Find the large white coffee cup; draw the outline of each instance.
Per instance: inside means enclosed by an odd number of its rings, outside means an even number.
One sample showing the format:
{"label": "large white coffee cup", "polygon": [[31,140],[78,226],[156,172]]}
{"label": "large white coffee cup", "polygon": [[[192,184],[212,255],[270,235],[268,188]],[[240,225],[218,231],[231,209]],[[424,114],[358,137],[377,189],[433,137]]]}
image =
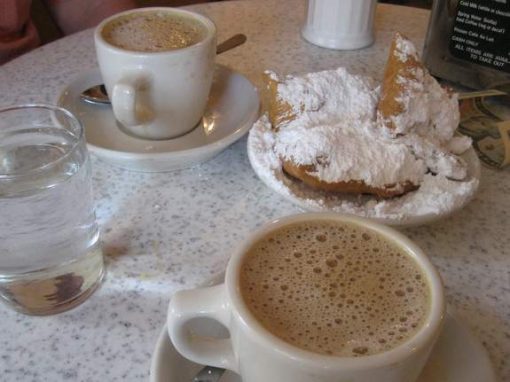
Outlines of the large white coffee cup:
{"label": "large white coffee cup", "polygon": [[[189,11],[171,8],[143,8],[120,13],[105,20],[96,28],[94,37],[98,62],[102,77],[111,101],[115,117],[125,131],[138,137],[149,139],[167,139],[182,135],[193,129],[200,121],[205,110],[213,78],[216,49],[216,28],[212,21],[201,15]],[[177,49],[155,52],[144,52],[124,49],[114,45],[105,39],[103,33],[105,26],[119,18],[134,14],[150,13],[155,12],[189,18],[204,26],[206,32],[203,39],[191,45]]]}
{"label": "large white coffee cup", "polygon": [[[279,382],[283,381],[302,382],[413,382],[418,377],[441,330],[445,312],[443,289],[439,275],[424,253],[406,237],[392,229],[365,219],[337,214],[306,213],[282,218],[265,225],[249,237],[233,254],[228,264],[224,284],[212,287],[178,292],[172,297],[169,307],[167,324],[170,338],[179,353],[196,363],[229,369],[241,375],[243,382]],[[306,223],[311,221],[320,221],[346,223],[361,227],[395,244],[414,260],[430,287],[430,306],[422,324],[416,332],[402,343],[380,353],[357,357],[347,357],[324,355],[294,346],[274,335],[259,322],[248,308],[242,297],[240,275],[242,265],[250,249],[269,234],[289,225]],[[219,339],[204,337],[188,331],[188,323],[197,317],[215,319],[228,329],[231,338]]]}

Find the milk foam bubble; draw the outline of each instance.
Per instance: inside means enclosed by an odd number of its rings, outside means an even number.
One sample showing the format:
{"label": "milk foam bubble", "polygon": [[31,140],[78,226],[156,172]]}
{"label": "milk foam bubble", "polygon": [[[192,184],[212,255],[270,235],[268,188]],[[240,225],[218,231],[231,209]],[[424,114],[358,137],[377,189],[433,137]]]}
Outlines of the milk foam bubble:
{"label": "milk foam bubble", "polygon": [[146,12],[133,13],[119,17],[106,24],[102,31],[102,35],[105,40],[111,44],[120,48],[128,50],[144,52],[156,52],[173,50],[182,48],[193,45],[204,39],[206,35],[206,28],[200,22],[189,17],[158,11],[150,12]]}
{"label": "milk foam bubble", "polygon": [[268,331],[293,345],[315,353],[342,356],[360,356],[376,354],[394,348],[414,335],[421,327],[429,312],[430,306],[430,289],[425,276],[414,259],[394,243],[367,229],[352,224],[324,221],[313,221],[288,226],[271,233],[252,247],[245,257],[240,278],[241,294],[250,311]]}

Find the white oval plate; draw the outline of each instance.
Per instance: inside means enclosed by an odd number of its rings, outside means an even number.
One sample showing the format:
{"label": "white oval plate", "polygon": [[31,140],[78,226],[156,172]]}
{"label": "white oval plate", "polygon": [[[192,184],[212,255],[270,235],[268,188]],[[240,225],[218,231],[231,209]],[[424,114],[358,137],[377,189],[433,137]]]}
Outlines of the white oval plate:
{"label": "white oval plate", "polygon": [[242,75],[224,66],[217,65],[207,108],[202,123],[189,133],[177,138],[165,140],[146,140],[129,135],[120,130],[114,117],[110,105],[94,105],[80,100],[81,91],[102,83],[99,69],[94,69],[77,77],[63,90],[58,98],[57,103],[75,114],[83,124],[89,150],[102,159],[120,167],[135,171],[154,172],[169,171],[189,167],[212,158],[244,135],[249,129],[257,118],[259,113],[259,98],[257,89]]}
{"label": "white oval plate", "polygon": [[445,195],[444,202],[439,212],[436,206],[431,206],[427,201],[436,201],[438,189],[426,196],[423,186],[416,191],[410,192],[402,196],[389,199],[378,199],[374,196],[366,195],[352,195],[326,192],[312,189],[301,182],[290,177],[282,170],[281,163],[274,153],[273,148],[265,136],[268,132],[268,128],[263,121],[265,116],[255,123],[249,134],[247,147],[250,164],[259,178],[270,188],[301,208],[310,211],[323,211],[344,213],[372,219],[386,225],[399,226],[412,226],[426,224],[446,217],[465,206],[474,196],[478,188],[481,170],[479,158],[472,147],[462,155],[468,166],[468,174],[465,180],[461,182],[455,182],[455,188]]}
{"label": "white oval plate", "polygon": [[[486,351],[479,341],[452,313],[448,312],[443,330],[432,352],[428,361],[417,382],[496,382],[496,377]],[[192,382],[195,375],[202,369],[203,365],[196,364],[182,357],[174,348],[169,338],[166,324],[160,334],[151,360],[150,382]],[[196,320],[194,330],[204,335],[225,337],[225,330],[212,320]],[[233,372],[226,371],[220,382],[242,382],[241,378]],[[221,274],[202,286],[208,286],[220,284],[225,276]]]}

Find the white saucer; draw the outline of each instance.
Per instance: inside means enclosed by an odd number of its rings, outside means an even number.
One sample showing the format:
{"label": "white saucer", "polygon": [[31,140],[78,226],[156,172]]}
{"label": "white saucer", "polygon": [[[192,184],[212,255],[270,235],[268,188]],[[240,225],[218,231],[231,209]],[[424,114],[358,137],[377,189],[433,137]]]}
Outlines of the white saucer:
{"label": "white saucer", "polygon": [[[417,382],[496,382],[496,377],[485,349],[478,340],[450,311],[447,316],[444,328],[432,353],[429,360]],[[182,357],[175,349],[169,339],[166,324],[160,334],[151,360],[150,382],[191,382],[203,365],[196,364]],[[225,330],[213,321],[209,320],[195,320],[193,330],[203,335],[208,335],[218,337],[225,337]],[[228,371],[221,377],[221,382],[241,382],[241,378],[235,373]],[[204,286],[218,284],[224,279],[222,274]]]}
{"label": "white saucer", "polygon": [[192,132],[180,137],[167,140],[145,140],[128,135],[120,130],[114,117],[110,105],[93,105],[82,101],[79,96],[84,89],[103,83],[98,68],[82,74],[62,90],[57,103],[75,114],[83,123],[89,150],[102,159],[120,167],[137,171],[153,172],[168,171],[192,166],[211,158],[243,136],[257,119],[259,111],[259,99],[257,89],[242,75],[224,66],[217,65],[207,108],[203,120]]}
{"label": "white saucer", "polygon": [[287,175],[282,169],[281,162],[274,152],[271,141],[267,137],[270,127],[265,122],[266,117],[262,116],[254,125],[249,134],[247,147],[250,164],[257,175],[267,186],[293,203],[306,210],[313,211],[327,211],[355,215],[371,219],[387,225],[398,226],[412,226],[426,224],[446,217],[465,206],[474,196],[478,188],[481,172],[479,159],[472,147],[463,154],[462,158],[466,161],[468,173],[466,179],[460,182],[446,181],[455,186],[450,189],[438,211],[438,205],[432,206],[440,192],[445,193],[438,189],[426,194],[426,187],[422,186],[417,190],[406,194],[402,196],[389,199],[378,199],[374,196],[366,195],[352,195],[326,192],[312,189],[301,182]]}

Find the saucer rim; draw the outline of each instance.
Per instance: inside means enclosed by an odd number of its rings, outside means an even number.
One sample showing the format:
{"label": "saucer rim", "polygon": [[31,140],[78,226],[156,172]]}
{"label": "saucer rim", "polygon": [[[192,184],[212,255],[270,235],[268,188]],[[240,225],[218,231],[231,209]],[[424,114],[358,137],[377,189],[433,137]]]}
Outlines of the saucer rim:
{"label": "saucer rim", "polygon": [[[218,153],[221,149],[225,149],[248,133],[254,122],[259,118],[261,110],[261,102],[258,88],[243,74],[225,65],[215,63],[215,71],[221,70],[231,75],[236,75],[249,84],[251,95],[255,101],[256,105],[245,114],[227,136],[201,146],[179,150],[170,150],[161,152],[149,153],[141,153],[130,151],[112,149],[99,146],[87,140],[87,146],[91,152],[95,154],[101,159],[116,166],[137,171],[152,172],[152,170],[142,170],[128,166],[121,165],[117,162],[125,160],[139,160],[144,161],[151,160],[155,160],[159,161],[166,158],[173,161],[179,157],[202,157],[207,158],[182,167],[171,166],[170,170],[190,167],[206,160]],[[69,99],[69,93],[73,84],[83,79],[96,76],[101,78],[101,74],[98,67],[94,67],[82,72],[75,76],[60,89],[56,97],[55,103],[61,107],[66,108],[67,104],[63,102],[66,98]],[[170,139],[174,142],[194,132],[193,130],[181,136]],[[132,136],[132,138],[145,142],[151,142],[154,140],[148,140]],[[84,123],[80,121],[85,132],[87,129]]]}
{"label": "saucer rim", "polygon": [[[368,216],[348,211],[336,210],[332,208],[311,205],[306,201],[310,199],[316,201],[321,199],[312,196],[308,199],[304,199],[298,196],[293,195],[290,189],[285,185],[285,189],[290,190],[288,195],[280,189],[273,186],[259,170],[254,163],[257,159],[257,155],[254,151],[252,142],[254,138],[252,136],[254,129],[257,129],[257,121],[249,132],[247,143],[247,152],[250,165],[254,172],[264,185],[274,192],[282,197],[289,202],[301,209],[312,212],[328,212],[348,214],[372,220],[379,223],[396,227],[414,227],[429,224],[449,217],[459,211],[470,203],[474,198],[479,190],[481,177],[481,162],[472,146],[461,155],[468,163],[468,168],[471,173],[471,179],[479,181],[476,186],[462,204],[447,211],[436,213],[429,213],[413,215],[402,218],[382,217]],[[297,184],[297,180],[289,178],[290,182]],[[341,195],[337,197],[341,200]]]}
{"label": "saucer rim", "polygon": [[[447,322],[452,322],[463,331],[466,336],[464,339],[464,343],[470,343],[470,346],[476,348],[476,352],[483,356],[479,360],[480,365],[484,362],[488,376],[490,375],[490,379],[484,382],[497,382],[498,380],[496,376],[495,370],[491,362],[487,351],[480,341],[464,323],[457,316],[453,308],[447,305],[443,330],[444,332]],[[159,372],[160,366],[159,358],[160,358],[166,341],[170,341],[168,334],[168,330],[165,316],[165,322],[158,335],[156,343],[151,358],[149,374],[150,382],[161,382],[161,376]],[[216,274],[205,282],[198,285],[197,287],[207,287],[217,285],[224,281],[225,271]],[[435,350],[433,347],[431,355]],[[439,337],[440,339],[442,335],[442,331]]]}

